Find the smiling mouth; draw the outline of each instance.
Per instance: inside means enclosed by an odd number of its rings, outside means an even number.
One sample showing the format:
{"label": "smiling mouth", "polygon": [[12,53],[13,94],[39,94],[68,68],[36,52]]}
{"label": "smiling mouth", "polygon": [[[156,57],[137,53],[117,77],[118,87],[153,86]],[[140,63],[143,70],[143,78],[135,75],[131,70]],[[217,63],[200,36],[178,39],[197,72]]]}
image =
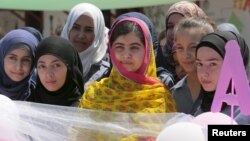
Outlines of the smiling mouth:
{"label": "smiling mouth", "polygon": [[21,76],[24,74],[22,73],[18,73],[12,72],[12,74],[16,75]]}

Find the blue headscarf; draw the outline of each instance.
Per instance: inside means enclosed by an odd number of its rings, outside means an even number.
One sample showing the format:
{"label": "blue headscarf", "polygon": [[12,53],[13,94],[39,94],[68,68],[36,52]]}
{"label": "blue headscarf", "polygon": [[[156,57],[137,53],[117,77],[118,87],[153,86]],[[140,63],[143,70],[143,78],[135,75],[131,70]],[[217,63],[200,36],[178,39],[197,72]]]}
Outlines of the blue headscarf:
{"label": "blue headscarf", "polygon": [[43,39],[43,37],[40,31],[33,27],[29,26],[26,26],[21,28],[21,29],[25,30],[31,33],[37,38],[39,42]]}
{"label": "blue headscarf", "polygon": [[[8,77],[4,70],[4,58],[8,53],[14,49],[13,47],[18,47],[13,45],[22,44],[24,44],[28,46],[31,52],[32,58],[32,60],[34,60],[35,54],[35,49],[38,45],[38,41],[35,36],[30,33],[30,32],[20,29],[15,29],[17,30],[12,30],[9,32],[1,39],[0,44],[0,93],[8,97],[13,100],[26,100],[30,93],[29,90],[30,83],[29,80],[30,76],[33,72],[33,68],[31,71],[30,75],[25,78],[25,79],[18,82],[14,81]],[[32,69],[34,65],[34,63],[33,62],[32,65]]]}

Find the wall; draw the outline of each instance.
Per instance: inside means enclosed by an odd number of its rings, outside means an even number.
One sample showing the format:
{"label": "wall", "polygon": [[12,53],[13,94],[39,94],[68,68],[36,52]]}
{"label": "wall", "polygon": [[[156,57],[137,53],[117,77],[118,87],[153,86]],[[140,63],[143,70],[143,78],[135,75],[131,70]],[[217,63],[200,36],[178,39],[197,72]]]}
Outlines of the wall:
{"label": "wall", "polygon": [[204,9],[208,16],[209,16],[213,19],[214,19],[217,24],[224,22],[229,22],[234,24],[239,30],[241,34],[245,39],[248,45],[250,46],[250,0],[220,0],[219,2],[216,0],[204,0],[206,1],[201,1],[201,7]]}
{"label": "wall", "polygon": [[[22,26],[25,26],[25,23],[20,19],[13,14],[9,11],[0,11],[0,25],[5,31],[6,32],[7,32],[12,29],[24,27]],[[23,18],[24,16],[24,12],[20,12],[20,11],[16,13],[20,14]]]}
{"label": "wall", "polygon": [[[250,45],[250,38],[249,40],[250,34],[250,0],[219,0],[221,1],[215,0],[201,0],[200,3],[201,8],[218,24],[222,22],[230,22],[234,24],[239,28],[240,32],[246,40],[248,45]],[[56,28],[61,26],[65,23],[67,16],[66,12],[46,11],[44,13],[44,27],[43,34],[45,37],[50,35],[54,35]],[[158,33],[165,28],[165,18],[166,12],[170,5],[164,5],[160,6],[145,7],[144,12],[151,20],[155,26]],[[9,11],[5,11],[1,10],[0,13],[0,18],[3,20],[0,20],[0,25],[7,31],[11,29],[22,27],[24,26],[24,22],[19,19]],[[24,16],[24,12],[17,11],[20,15]],[[49,17],[53,17],[52,19]]]}
{"label": "wall", "polygon": [[65,23],[67,18],[67,14],[65,12],[45,11],[44,14],[44,26],[43,35],[46,37],[51,35],[55,35],[56,34],[56,30],[63,27],[64,23]]}
{"label": "wall", "polygon": [[171,6],[169,5],[164,5],[162,6],[156,6],[148,7],[144,8],[144,12],[146,16],[147,15],[151,21],[152,21],[155,26],[157,32],[159,33],[163,30],[165,29],[165,23],[166,13],[168,9]]}

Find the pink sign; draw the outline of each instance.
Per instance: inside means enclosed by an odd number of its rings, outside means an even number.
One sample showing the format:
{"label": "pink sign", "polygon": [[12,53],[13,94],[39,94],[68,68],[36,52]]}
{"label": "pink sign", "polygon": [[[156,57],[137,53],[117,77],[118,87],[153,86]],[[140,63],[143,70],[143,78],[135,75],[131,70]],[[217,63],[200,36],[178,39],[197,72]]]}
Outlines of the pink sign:
{"label": "pink sign", "polygon": [[[249,83],[243,61],[240,51],[240,48],[238,44],[235,40],[232,40],[227,42],[225,46],[226,51],[221,71],[220,76],[215,94],[211,109],[212,112],[220,112],[221,110],[222,102],[225,102],[232,107],[235,105],[239,106],[240,108],[241,113],[245,115],[250,115],[250,92]],[[232,86],[235,90],[236,91],[231,94],[227,94],[227,90],[231,79],[233,81]]]}

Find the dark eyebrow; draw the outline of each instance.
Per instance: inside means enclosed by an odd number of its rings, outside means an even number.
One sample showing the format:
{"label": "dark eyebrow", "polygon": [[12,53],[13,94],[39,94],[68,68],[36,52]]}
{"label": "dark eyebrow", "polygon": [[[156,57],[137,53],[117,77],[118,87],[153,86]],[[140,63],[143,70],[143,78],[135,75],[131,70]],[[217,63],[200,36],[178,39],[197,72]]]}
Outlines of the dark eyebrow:
{"label": "dark eyebrow", "polygon": [[91,26],[87,26],[84,28],[93,29],[95,28]]}
{"label": "dark eyebrow", "polygon": [[[141,44],[136,42],[134,43],[129,44],[131,45],[135,45],[140,46]],[[117,42],[119,43],[114,43],[114,45],[123,45],[123,43],[121,43]]]}
{"label": "dark eyebrow", "polygon": [[[204,61],[219,61],[221,59],[216,58],[213,58],[209,59]],[[200,61],[202,61],[198,58],[195,60]]]}
{"label": "dark eyebrow", "polygon": [[[58,59],[56,59],[51,62],[53,63],[61,61]],[[38,63],[46,63],[43,61],[38,61]]]}
{"label": "dark eyebrow", "polygon": [[[11,53],[9,53],[5,56],[16,56],[18,55]],[[31,58],[31,56],[29,54],[28,56],[22,56],[25,57]]]}
{"label": "dark eyebrow", "polygon": [[141,44],[136,42],[134,43],[129,44],[131,45],[135,45],[140,46]]}
{"label": "dark eyebrow", "polygon": [[[91,26],[87,26],[84,28],[93,29],[95,28]],[[73,26],[82,26],[80,24],[74,23]]]}
{"label": "dark eyebrow", "polygon": [[219,59],[217,58],[210,58],[212,59],[208,59],[208,61],[219,61]]}
{"label": "dark eyebrow", "polygon": [[116,43],[116,42],[112,44],[114,45],[123,45],[123,43],[118,43],[120,42]]}

